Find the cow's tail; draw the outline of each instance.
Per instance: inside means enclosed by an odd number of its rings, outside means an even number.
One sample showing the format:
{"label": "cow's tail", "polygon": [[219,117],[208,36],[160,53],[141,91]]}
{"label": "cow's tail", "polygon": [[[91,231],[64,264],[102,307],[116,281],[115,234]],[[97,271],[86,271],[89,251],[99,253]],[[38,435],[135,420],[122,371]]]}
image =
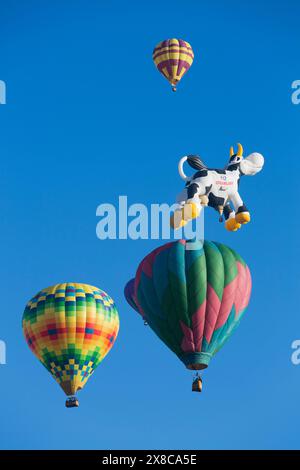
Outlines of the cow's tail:
{"label": "cow's tail", "polygon": [[190,178],[186,175],[185,174],[183,170],[183,166],[186,161],[187,161],[188,157],[186,156],[185,156],[181,158],[178,164],[178,168],[179,174],[182,179],[187,182]]}
{"label": "cow's tail", "polygon": [[178,169],[180,177],[186,182],[191,180],[191,177],[189,177],[185,174],[183,170],[183,166],[186,161],[193,169],[200,170],[206,169],[207,167],[197,155],[189,155],[181,158],[178,165]]}

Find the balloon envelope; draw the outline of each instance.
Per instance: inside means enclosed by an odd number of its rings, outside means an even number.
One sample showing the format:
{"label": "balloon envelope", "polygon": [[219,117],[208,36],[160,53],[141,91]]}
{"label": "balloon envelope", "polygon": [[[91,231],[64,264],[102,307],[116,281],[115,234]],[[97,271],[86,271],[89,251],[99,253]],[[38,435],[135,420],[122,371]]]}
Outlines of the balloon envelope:
{"label": "balloon envelope", "polygon": [[175,39],[170,39],[160,42],[155,48],[153,52],[153,60],[158,70],[171,84],[176,90],[176,86],[183,76],[189,69],[193,62],[194,54],[191,45],[187,42],[183,40],[173,38]]}
{"label": "balloon envelope", "polygon": [[73,395],[83,387],[96,368],[112,347],[117,336],[119,328],[119,319],[117,310],[113,301],[110,296],[100,289],[86,284],[70,283],[63,283],[42,290],[28,302],[23,315],[23,330],[27,343],[31,350],[47,369],[59,384],[67,395]]}
{"label": "balloon envelope", "polygon": [[227,340],[238,325],[246,309],[250,298],[251,288],[251,278],[249,269],[243,260],[235,251],[220,243],[206,241],[203,243],[180,240],[175,242],[168,243],[156,249],[143,259],[138,268],[135,278],[128,283],[125,289],[125,296],[130,305],[138,311],[157,335],[183,362],[189,369],[203,369],[207,367],[211,359]]}

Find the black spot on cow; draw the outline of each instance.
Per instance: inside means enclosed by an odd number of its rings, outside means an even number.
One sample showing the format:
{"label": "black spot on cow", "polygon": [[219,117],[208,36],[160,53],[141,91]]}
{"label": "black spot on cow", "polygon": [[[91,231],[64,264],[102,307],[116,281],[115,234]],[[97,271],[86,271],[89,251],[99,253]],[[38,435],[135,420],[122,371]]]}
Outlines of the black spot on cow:
{"label": "black spot on cow", "polygon": [[209,206],[215,208],[216,210],[218,206],[223,206],[225,201],[225,199],[224,198],[215,196],[213,193],[210,193],[208,196],[208,200],[209,200],[208,204]]}
{"label": "black spot on cow", "polygon": [[241,205],[243,206],[240,206],[236,212],[237,214],[243,212],[248,212],[248,210],[246,206],[245,205]]}
{"label": "black spot on cow", "polygon": [[194,196],[197,192],[199,187],[196,183],[193,183],[189,185],[187,189],[187,193],[188,199],[190,199],[194,197]]}
{"label": "black spot on cow", "polygon": [[233,211],[229,203],[228,203],[224,206],[223,213],[226,221],[229,217],[229,216]]}
{"label": "black spot on cow", "polygon": [[193,180],[197,178],[206,177],[208,174],[208,170],[201,170],[199,171],[198,171],[194,174],[192,178]]}
{"label": "black spot on cow", "polygon": [[235,171],[239,169],[240,165],[239,163],[235,163],[237,164],[232,164],[228,166],[226,170],[229,171]]}

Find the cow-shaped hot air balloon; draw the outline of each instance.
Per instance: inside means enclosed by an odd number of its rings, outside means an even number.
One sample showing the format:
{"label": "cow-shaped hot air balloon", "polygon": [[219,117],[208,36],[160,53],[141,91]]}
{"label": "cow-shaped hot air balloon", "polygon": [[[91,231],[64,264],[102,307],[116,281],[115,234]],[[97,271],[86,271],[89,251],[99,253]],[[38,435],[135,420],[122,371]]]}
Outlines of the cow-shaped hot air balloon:
{"label": "cow-shaped hot air balloon", "polygon": [[[159,247],[146,256],[139,265],[134,279],[128,282],[125,288],[125,296],[130,306],[137,311],[156,334],[178,357],[189,370],[201,370],[206,368],[215,354],[219,351],[232,334],[239,324],[245,312],[249,302],[251,290],[251,278],[249,269],[244,261],[234,250],[220,243],[205,241],[192,241],[180,240],[175,242],[171,242]],[[199,390],[199,378],[197,378],[198,386],[193,389]]]}
{"label": "cow-shaped hot air balloon", "polygon": [[113,346],[119,330],[119,318],[115,303],[109,295],[100,289],[86,284],[70,283],[62,283],[42,290],[27,303],[23,316],[23,332],[28,345],[33,353],[46,368],[58,383],[68,397],[66,407],[77,407],[79,403],[75,395],[77,391],[82,389],[91,375]]}
{"label": "cow-shaped hot air balloon", "polygon": [[182,78],[184,74],[188,71],[192,64],[194,59],[194,54],[191,45],[187,42],[183,40],[173,38],[175,39],[170,39],[160,42],[155,48],[153,52],[153,60],[160,73],[170,82],[173,91],[176,91],[177,85]]}
{"label": "cow-shaped hot air balloon", "polygon": [[[230,158],[227,165],[224,169],[216,169],[208,168],[197,155],[192,155],[186,156],[180,159],[178,167],[180,176],[186,182],[185,189],[177,196],[177,202],[179,206],[171,218],[171,226],[175,229],[182,227],[190,220],[199,216],[203,207],[208,205],[218,211],[220,215],[220,221],[222,222],[224,213],[226,230],[235,231],[250,221],[250,213],[241,197],[239,193],[239,186],[240,178],[245,175],[253,176],[263,168],[264,163],[264,159],[262,155],[255,152],[244,158],[242,145],[238,143],[238,151],[235,153],[232,146],[230,150]],[[186,176],[183,170],[183,164],[186,162],[197,171],[194,175],[190,177]]]}

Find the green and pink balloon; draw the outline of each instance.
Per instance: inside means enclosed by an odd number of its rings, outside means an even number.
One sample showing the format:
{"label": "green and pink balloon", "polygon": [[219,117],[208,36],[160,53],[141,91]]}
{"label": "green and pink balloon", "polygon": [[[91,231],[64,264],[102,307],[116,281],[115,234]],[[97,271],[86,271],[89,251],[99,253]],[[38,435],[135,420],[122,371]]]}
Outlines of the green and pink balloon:
{"label": "green and pink balloon", "polygon": [[135,278],[128,282],[125,288],[125,296],[128,302],[143,318],[160,339],[175,353],[188,369],[197,370],[205,369],[209,364],[212,358],[222,347],[237,327],[247,308],[251,292],[251,277],[249,269],[245,262],[235,251],[223,244],[209,241],[192,241],[181,240],[168,243],[154,250],[143,259],[137,270]]}

